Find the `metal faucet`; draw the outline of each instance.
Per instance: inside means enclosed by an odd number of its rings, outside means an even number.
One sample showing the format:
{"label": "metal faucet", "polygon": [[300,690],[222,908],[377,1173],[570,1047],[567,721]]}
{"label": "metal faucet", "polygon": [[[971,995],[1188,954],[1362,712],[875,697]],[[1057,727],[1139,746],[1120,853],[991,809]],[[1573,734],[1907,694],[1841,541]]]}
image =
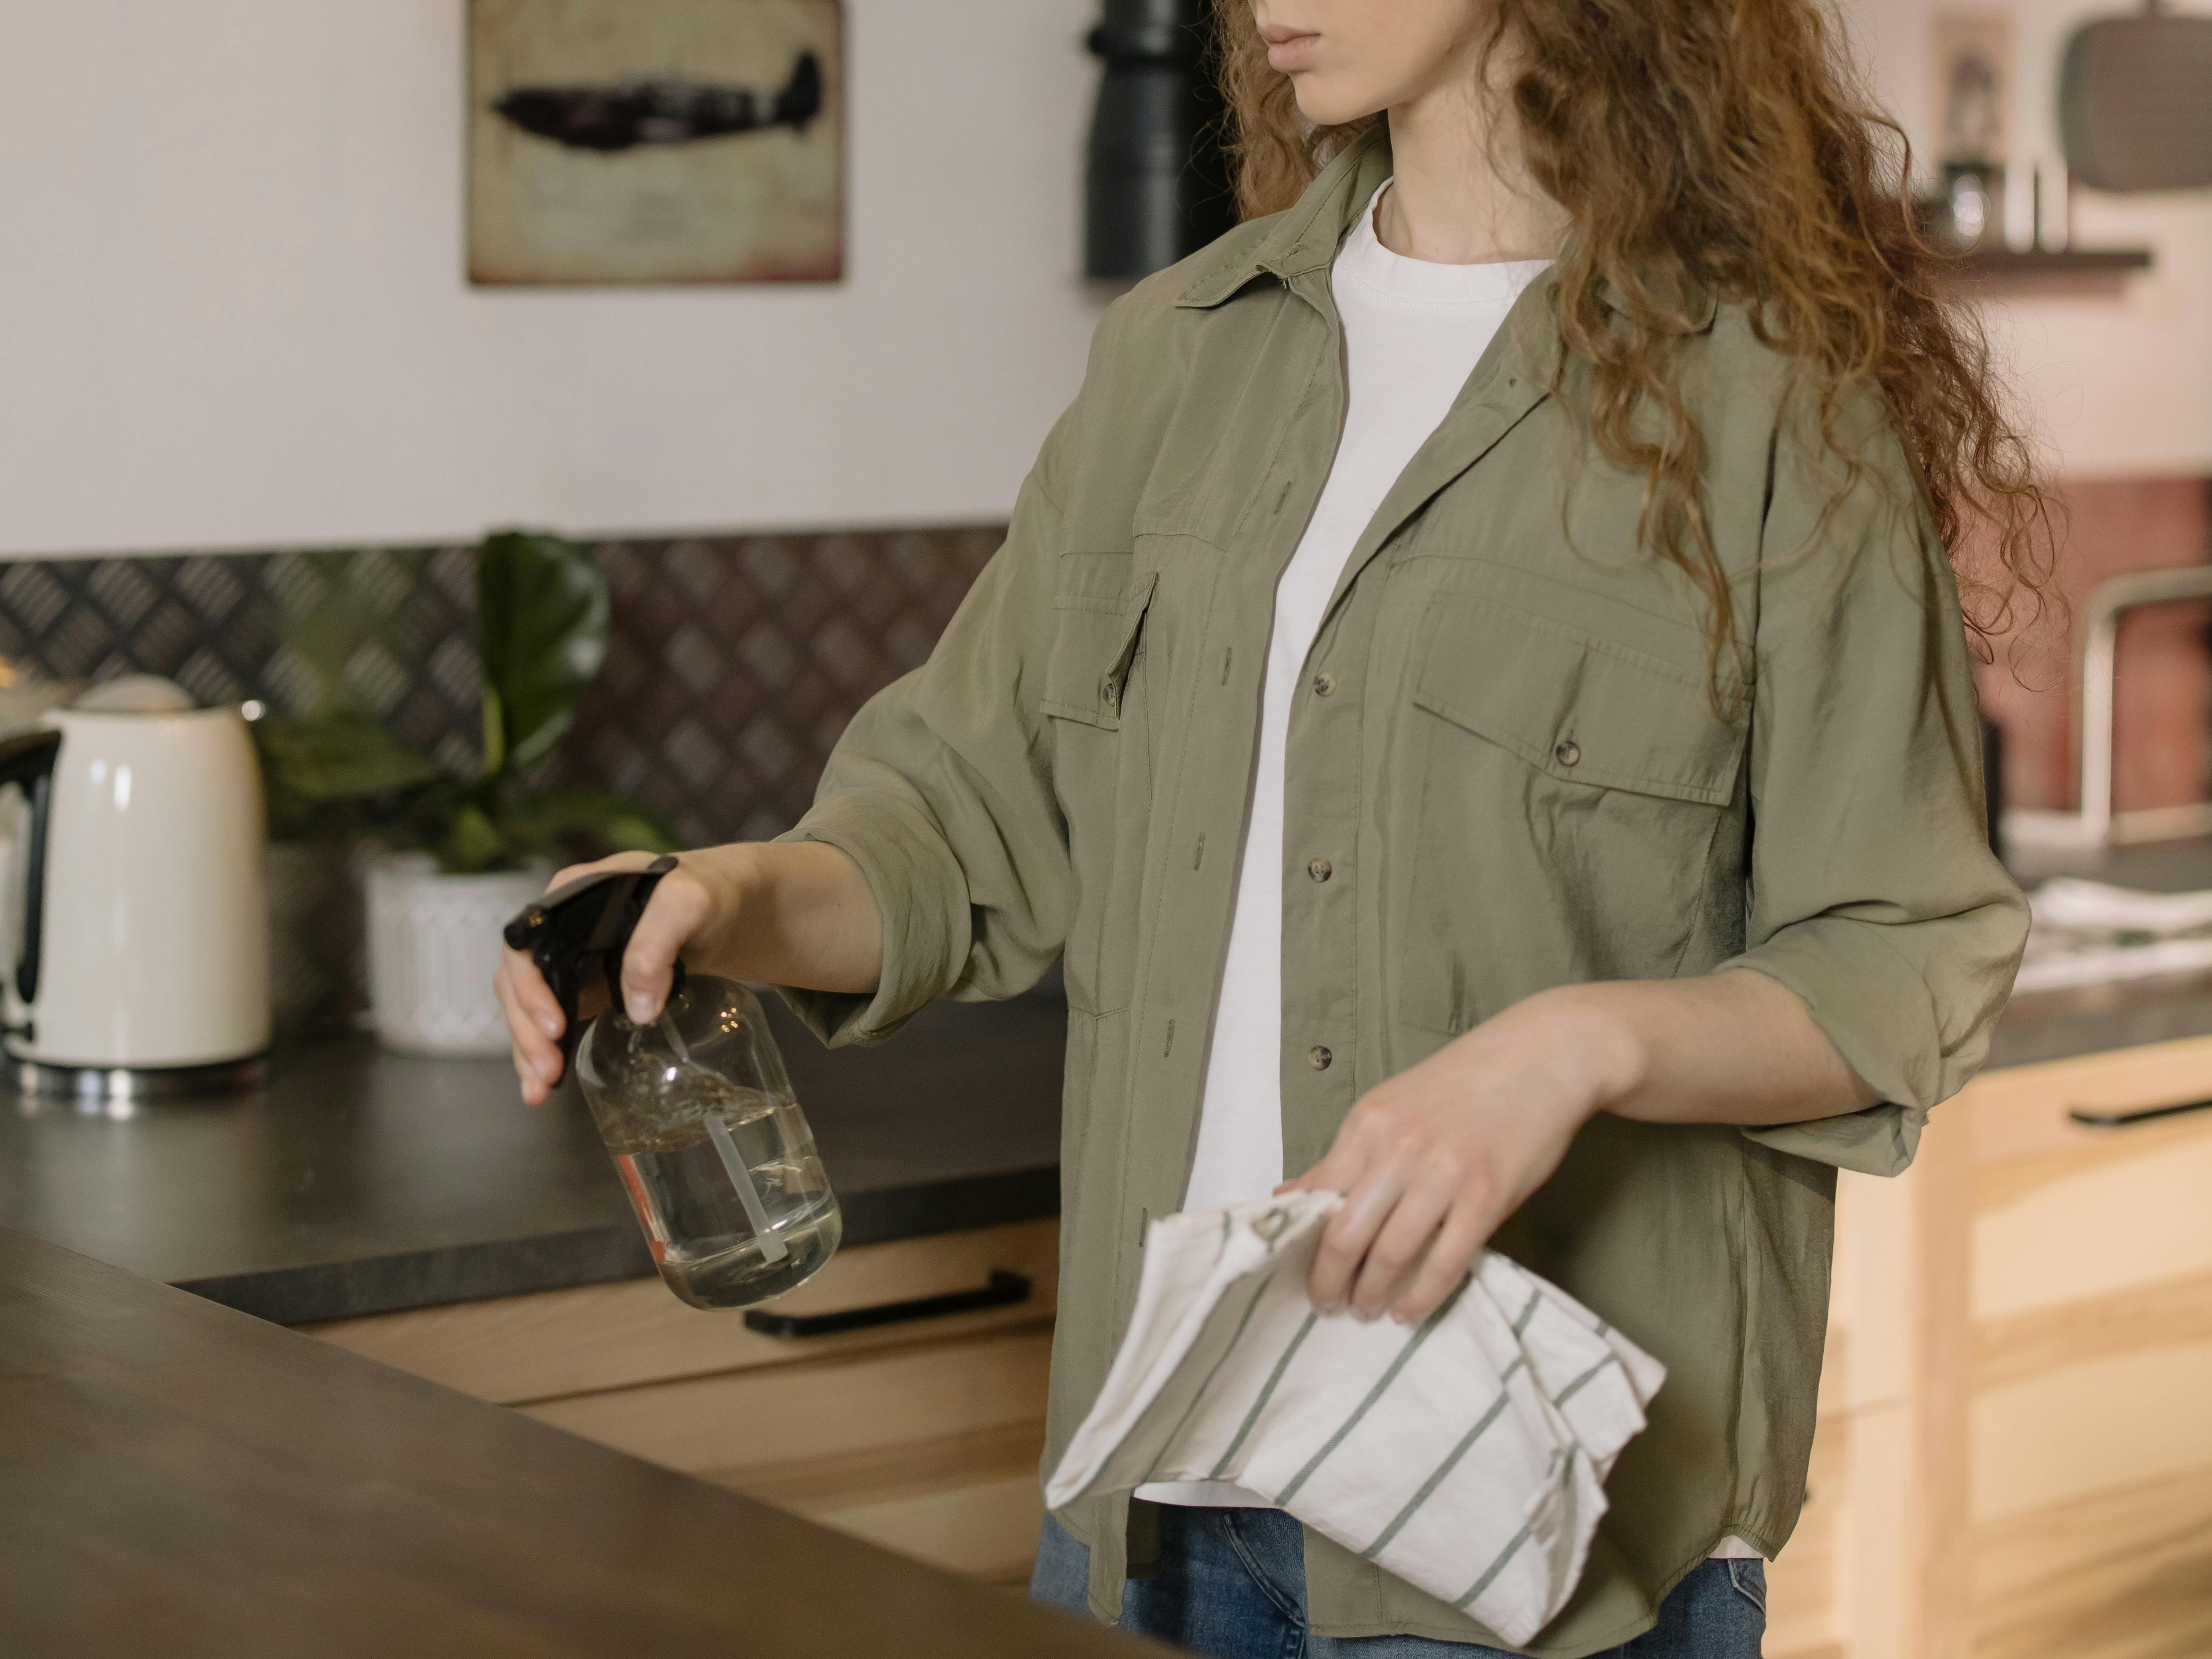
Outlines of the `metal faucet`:
{"label": "metal faucet", "polygon": [[2080,848],[2212,834],[2212,802],[2114,812],[2112,807],[2117,638],[2122,614],[2143,605],[2212,597],[2212,564],[2130,574],[2107,580],[2092,592],[2086,608],[2081,641],[2077,812],[2016,809],[2003,815],[2005,835],[2018,845]]}

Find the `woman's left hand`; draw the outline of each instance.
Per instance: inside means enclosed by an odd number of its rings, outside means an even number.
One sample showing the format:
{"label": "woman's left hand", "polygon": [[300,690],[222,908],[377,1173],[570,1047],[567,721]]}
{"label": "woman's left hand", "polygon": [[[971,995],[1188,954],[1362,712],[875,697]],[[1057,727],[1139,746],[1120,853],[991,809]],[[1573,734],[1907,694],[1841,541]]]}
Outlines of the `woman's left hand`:
{"label": "woman's left hand", "polygon": [[1322,1163],[1277,1190],[1336,1190],[1348,1195],[1323,1232],[1308,1283],[1313,1305],[1326,1315],[1347,1309],[1364,1320],[1388,1311],[1401,1322],[1416,1322],[1442,1305],[1498,1224],[1555,1170],[1581,1125],[1631,1084],[1638,1063],[1630,1036],[1570,993],[1541,994],[1500,1013],[1359,1098]]}

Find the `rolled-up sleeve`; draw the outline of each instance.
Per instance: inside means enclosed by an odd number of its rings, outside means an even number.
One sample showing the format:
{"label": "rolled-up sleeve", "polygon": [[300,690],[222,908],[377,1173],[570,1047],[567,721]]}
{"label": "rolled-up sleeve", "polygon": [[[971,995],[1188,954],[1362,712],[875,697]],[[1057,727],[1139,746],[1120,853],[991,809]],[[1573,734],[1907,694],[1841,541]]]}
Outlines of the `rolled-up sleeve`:
{"label": "rolled-up sleeve", "polygon": [[1757,970],[1789,988],[1882,1103],[1855,1114],[1743,1132],[1763,1145],[1858,1171],[1894,1175],[1911,1163],[1927,1112],[1964,1085],[1984,1060],[2026,942],[2027,904],[1986,842],[1978,719],[1970,658],[1949,563],[1887,428],[1869,422],[1868,462],[1841,498],[1808,446],[1778,447],[1755,599],[1756,671],[1749,745],[1753,841],[1745,951],[1723,966]]}
{"label": "rolled-up sleeve", "polygon": [[874,994],[848,994],[780,987],[784,998],[817,1034],[833,1045],[879,1042],[936,997],[990,999],[1016,994],[1041,976],[1061,951],[1073,908],[1073,883],[1065,829],[1051,781],[1049,739],[1030,678],[1049,640],[1054,560],[1060,534],[1056,475],[1081,407],[1079,399],[1055,427],[1020,494],[1006,538],[977,579],[926,663],[877,694],[860,709],[835,748],[807,815],[780,840],[823,842],[848,854],[864,875],[882,921],[883,973]]}

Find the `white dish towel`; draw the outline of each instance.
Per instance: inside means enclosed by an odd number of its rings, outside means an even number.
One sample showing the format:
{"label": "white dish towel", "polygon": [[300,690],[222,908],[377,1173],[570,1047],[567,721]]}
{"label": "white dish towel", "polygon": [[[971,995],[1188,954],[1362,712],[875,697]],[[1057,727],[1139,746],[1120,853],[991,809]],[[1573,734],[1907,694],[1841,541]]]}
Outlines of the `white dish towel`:
{"label": "white dish towel", "polygon": [[1565,1294],[1502,1256],[1486,1251],[1468,1280],[1437,1314],[1416,1327],[1314,1314],[1304,1282],[1322,1227],[1341,1195],[1311,1192],[1152,1221],[1133,1320],[1099,1397],[1046,1486],[1050,1507],[1154,1481],[1229,1480],[1264,1495],[1333,1540],[1472,1616],[1510,1645],[1522,1645],[1556,1615],[1576,1586],[1606,1500],[1602,1485],[1620,1449],[1640,1430],[1665,1368]]}

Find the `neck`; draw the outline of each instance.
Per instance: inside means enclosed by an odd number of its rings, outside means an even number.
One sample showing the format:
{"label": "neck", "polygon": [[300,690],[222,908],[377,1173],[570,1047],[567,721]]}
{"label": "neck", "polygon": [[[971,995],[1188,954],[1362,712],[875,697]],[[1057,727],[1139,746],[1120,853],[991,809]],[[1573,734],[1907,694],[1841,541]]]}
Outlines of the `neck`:
{"label": "neck", "polygon": [[1503,94],[1510,68],[1505,49],[1492,53],[1488,87],[1480,83],[1482,39],[1478,33],[1453,52],[1425,87],[1387,111],[1395,179],[1376,214],[1376,234],[1385,247],[1405,257],[1445,264],[1552,258],[1559,251],[1568,227],[1567,215],[1527,175],[1515,126]]}

